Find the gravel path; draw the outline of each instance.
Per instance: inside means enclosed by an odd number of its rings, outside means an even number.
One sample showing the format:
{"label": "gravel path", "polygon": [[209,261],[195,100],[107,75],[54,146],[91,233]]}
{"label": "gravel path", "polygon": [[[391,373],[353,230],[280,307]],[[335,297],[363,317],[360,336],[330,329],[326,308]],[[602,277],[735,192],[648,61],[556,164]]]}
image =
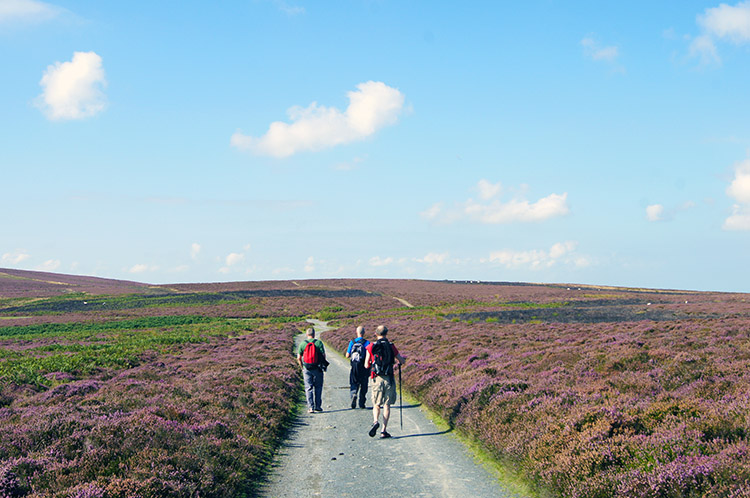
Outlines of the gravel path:
{"label": "gravel path", "polygon": [[[345,358],[327,348],[330,365],[325,376],[322,413],[308,414],[305,409],[295,422],[287,440],[282,446],[268,481],[261,491],[261,496],[275,498],[325,496],[355,497],[390,496],[508,498],[519,496],[504,490],[499,482],[486,470],[474,461],[467,449],[446,431],[442,431],[426,418],[417,405],[403,406],[403,429],[400,428],[399,406],[393,406],[388,428],[393,437],[389,439],[370,438],[367,433],[372,423],[372,409],[350,409],[348,381],[349,363]],[[316,323],[316,331],[321,332],[320,323]],[[325,332],[317,336],[325,340]]]}

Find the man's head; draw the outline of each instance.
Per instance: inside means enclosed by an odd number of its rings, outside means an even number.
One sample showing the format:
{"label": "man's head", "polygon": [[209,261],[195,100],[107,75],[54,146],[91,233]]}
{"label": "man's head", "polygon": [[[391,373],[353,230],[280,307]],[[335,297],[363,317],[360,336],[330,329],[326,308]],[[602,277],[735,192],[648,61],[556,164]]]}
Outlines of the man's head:
{"label": "man's head", "polygon": [[387,327],[383,325],[379,325],[376,329],[375,331],[377,336],[380,337],[386,337],[388,331]]}
{"label": "man's head", "polygon": [[316,337],[315,336],[315,332],[314,328],[311,327],[307,329],[306,332],[307,337],[312,338]]}
{"label": "man's head", "polygon": [[356,333],[358,337],[363,337],[365,330],[364,326],[358,326],[356,329]]}

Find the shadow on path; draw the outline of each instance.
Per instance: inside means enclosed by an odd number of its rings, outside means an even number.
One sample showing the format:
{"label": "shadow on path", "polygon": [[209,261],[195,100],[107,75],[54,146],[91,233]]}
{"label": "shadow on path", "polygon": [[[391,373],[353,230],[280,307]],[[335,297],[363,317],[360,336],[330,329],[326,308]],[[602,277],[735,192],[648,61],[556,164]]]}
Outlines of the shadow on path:
{"label": "shadow on path", "polygon": [[392,439],[404,439],[417,437],[436,436],[443,435],[451,433],[454,429],[448,429],[438,432],[425,433],[417,434],[413,434],[398,436],[392,436]]}

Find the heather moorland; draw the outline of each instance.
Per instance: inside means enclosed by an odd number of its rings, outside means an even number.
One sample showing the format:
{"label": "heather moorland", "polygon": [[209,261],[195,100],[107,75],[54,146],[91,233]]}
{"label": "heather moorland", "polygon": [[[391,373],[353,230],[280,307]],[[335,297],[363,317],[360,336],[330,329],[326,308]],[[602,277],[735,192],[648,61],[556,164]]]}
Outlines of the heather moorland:
{"label": "heather moorland", "polygon": [[253,496],[284,431],[294,416],[302,379],[292,357],[293,338],[311,317],[325,320],[337,328],[325,334],[326,342],[343,350],[355,324],[387,325],[401,352],[410,360],[403,370],[404,388],[497,460],[537,487],[540,496],[595,497],[749,496],[748,434],[750,345],[750,295],[557,285],[393,280],[320,280],[155,286],[83,277],[0,270],[0,495],[45,497],[206,496]]}

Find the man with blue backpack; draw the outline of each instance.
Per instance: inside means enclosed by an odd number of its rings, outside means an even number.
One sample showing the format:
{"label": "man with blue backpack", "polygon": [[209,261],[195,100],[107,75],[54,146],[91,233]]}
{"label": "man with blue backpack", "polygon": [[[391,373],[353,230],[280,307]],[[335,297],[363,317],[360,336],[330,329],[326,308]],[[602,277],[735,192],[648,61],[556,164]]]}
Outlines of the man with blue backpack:
{"label": "man with blue backpack", "polygon": [[363,326],[358,326],[356,330],[357,337],[350,341],[345,356],[350,359],[351,364],[350,377],[350,387],[351,409],[355,409],[359,399],[359,408],[365,409],[367,391],[370,373],[370,369],[364,366],[366,354],[366,349],[370,342],[363,338],[365,330]]}
{"label": "man with blue backpack", "polygon": [[308,328],[306,332],[306,339],[300,343],[298,350],[297,362],[303,370],[305,391],[308,408],[308,413],[318,412],[322,412],[322,392],[324,376],[324,372],[329,363],[326,359],[325,348],[321,340],[315,338],[315,333],[314,328]]}

